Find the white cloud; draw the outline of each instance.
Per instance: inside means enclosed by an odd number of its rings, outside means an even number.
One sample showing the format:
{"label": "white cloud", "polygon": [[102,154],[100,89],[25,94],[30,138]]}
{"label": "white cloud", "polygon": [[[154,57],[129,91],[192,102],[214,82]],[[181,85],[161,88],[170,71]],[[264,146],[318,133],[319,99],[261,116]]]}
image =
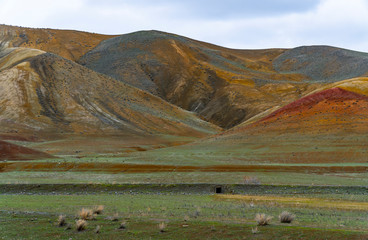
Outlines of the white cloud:
{"label": "white cloud", "polygon": [[200,15],[206,8],[190,11],[190,2],[184,7],[183,2],[164,0],[157,1],[131,0],[108,0],[104,1],[84,0],[74,0],[52,1],[42,0],[24,1],[0,0],[0,23],[36,27],[45,27],[82,30],[110,34],[121,34],[133,31],[155,29],[180,34],[193,38],[229,47],[242,48],[297,47],[295,46],[317,44],[330,45],[364,51],[368,52],[368,33],[367,29],[368,19],[368,5],[366,0],[320,0],[320,3],[303,11],[291,11],[283,11],[278,14],[259,14],[252,15],[246,14],[242,15],[236,14],[233,18],[230,14],[206,17],[206,14]]}

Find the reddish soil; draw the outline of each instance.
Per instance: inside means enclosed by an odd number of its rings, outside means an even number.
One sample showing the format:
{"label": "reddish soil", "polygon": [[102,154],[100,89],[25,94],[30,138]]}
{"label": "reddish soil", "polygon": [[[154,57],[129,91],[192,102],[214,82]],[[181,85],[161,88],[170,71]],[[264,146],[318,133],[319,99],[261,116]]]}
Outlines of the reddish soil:
{"label": "reddish soil", "polygon": [[28,148],[9,143],[0,140],[0,160],[31,160],[38,159],[51,158],[55,158],[54,156],[38,151]]}
{"label": "reddish soil", "polygon": [[260,120],[252,124],[238,127],[218,135],[224,137],[232,135],[243,136],[245,133],[250,134],[302,134],[305,136],[311,134],[331,134],[338,133],[338,135],[355,133],[359,134],[368,131],[368,97],[366,96],[338,88],[332,88],[304,97],[281,108]]}
{"label": "reddish soil", "polygon": [[13,162],[11,163],[7,162],[5,163],[0,163],[0,172],[21,171],[56,171],[95,172],[120,173],[122,172],[127,173],[141,173],[164,172],[256,172],[260,171],[265,172],[287,172],[323,174],[326,173],[362,173],[368,171],[368,166],[333,166],[329,167],[313,166],[272,166],[250,165],[224,165],[202,166],[185,166],[163,165],[152,165],[144,164],[140,165],[132,164],[106,163],[68,163],[46,162]]}
{"label": "reddish soil", "polygon": [[259,121],[266,121],[281,115],[289,114],[293,112],[298,112],[305,111],[312,108],[312,107],[325,100],[338,102],[339,101],[347,101],[351,100],[360,101],[360,100],[367,101],[368,97],[363,95],[362,95],[342,89],[338,88],[329,89],[309,95],[291,103],[285,106],[274,112],[268,116]]}

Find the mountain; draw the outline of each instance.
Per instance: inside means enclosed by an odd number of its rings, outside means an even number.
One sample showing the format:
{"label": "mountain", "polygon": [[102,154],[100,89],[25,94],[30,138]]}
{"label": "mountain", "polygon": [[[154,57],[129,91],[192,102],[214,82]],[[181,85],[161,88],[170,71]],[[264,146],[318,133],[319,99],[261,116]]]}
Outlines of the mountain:
{"label": "mountain", "polygon": [[117,36],[112,36],[65,30],[20,28],[2,25],[0,31],[9,46],[18,46],[38,49],[56,54],[81,64],[93,70],[104,74],[123,82],[149,92],[177,106],[196,113],[203,119],[226,129],[233,127],[258,115],[270,109],[278,108],[294,101],[330,83],[349,78],[364,76],[368,72],[367,63],[368,59],[367,54],[328,46],[306,46],[290,49],[243,50],[229,49],[177,35],[158,31],[143,31]]}
{"label": "mountain", "polygon": [[285,73],[302,74],[307,76],[314,81],[329,82],[334,82],[355,77],[368,76],[368,53],[354,51],[328,46],[305,46],[292,49],[285,52],[279,56],[273,61],[273,65],[276,70],[281,73]]}
{"label": "mountain", "polygon": [[190,148],[195,149],[216,149],[217,154],[233,152],[233,155],[248,161],[263,162],[298,163],[360,162],[366,162],[368,155],[365,147],[368,143],[366,135],[368,131],[368,78],[354,78],[331,84],[289,104],[263,116],[252,122],[244,123],[230,130],[200,141]]}
{"label": "mountain", "polygon": [[192,113],[183,110],[162,100],[162,99],[86,68],[74,62],[53,54],[47,53],[37,50],[22,48],[7,48],[1,51],[0,68],[0,119],[1,133],[11,134],[16,130],[18,135],[32,135],[36,133],[40,136],[55,137],[69,134],[86,135],[96,134],[101,135],[114,135],[118,134],[133,135],[158,135],[156,134],[200,137],[217,132],[218,128],[198,118]]}
{"label": "mountain", "polygon": [[51,158],[55,158],[54,156],[38,151],[28,148],[20,146],[6,142],[0,140],[0,160],[9,160],[13,161],[18,160],[31,160],[40,159]]}
{"label": "mountain", "polygon": [[230,128],[259,114],[269,109],[282,106],[300,98],[328,83],[352,77],[363,76],[368,70],[368,54],[342,49],[325,46],[308,46],[291,49],[241,50],[228,49],[176,35],[157,31],[142,31],[111,38],[103,41],[95,48],[82,57],[79,62],[87,67],[150,92],[168,101],[185,109],[196,112],[206,120],[225,128]]}
{"label": "mountain", "polygon": [[280,74],[273,69],[272,60],[287,50],[283,49],[255,50],[233,50],[197,41],[177,35],[155,31],[142,31],[111,38],[103,41],[95,48],[82,57],[79,61],[82,65],[149,92],[187,110],[196,112],[206,120],[225,128],[229,128],[271,107],[285,104],[298,98],[305,92],[312,91],[314,87],[300,81],[306,77],[299,74]]}
{"label": "mountain", "polygon": [[29,47],[51,52],[77,62],[91,69],[151,93],[175,105],[198,114],[203,119],[224,128],[228,129],[248,120],[269,109],[277,108],[294,101],[329,83],[349,78],[363,76],[368,71],[367,64],[367,54],[328,46],[307,46],[289,49],[243,50],[229,49],[168,33],[156,31],[143,31],[117,36],[110,36],[74,31],[62,30],[21,28],[6,26],[1,26],[3,35],[6,35],[10,46],[18,46]]}
{"label": "mountain", "polygon": [[14,26],[0,25],[0,46],[13,47],[19,47],[37,49],[47,52],[53,53],[73,61],[77,60],[87,52],[95,47],[103,40],[113,37],[113,36],[89,33],[85,32],[70,30],[41,29],[17,27]]}
{"label": "mountain", "polygon": [[[157,31],[143,31],[117,36],[107,36],[74,31],[43,29],[31,29],[0,26],[0,139],[45,139],[56,140],[45,144],[30,144],[40,150],[54,154],[66,153],[70,154],[102,148],[108,152],[143,151],[181,144],[204,138],[185,146],[152,151],[160,158],[175,156],[177,150],[186,157],[200,151],[202,155],[196,159],[213,158],[213,162],[250,163],[268,162],[291,163],[365,162],[368,156],[364,147],[368,144],[365,134],[367,130],[367,90],[368,54],[327,46],[305,46],[292,49],[240,50],[225,48],[176,35]],[[153,155],[142,153],[150,162]],[[81,143],[88,147],[82,150],[77,147]],[[220,133],[222,127],[227,130]],[[164,139],[160,136],[170,136]]]}

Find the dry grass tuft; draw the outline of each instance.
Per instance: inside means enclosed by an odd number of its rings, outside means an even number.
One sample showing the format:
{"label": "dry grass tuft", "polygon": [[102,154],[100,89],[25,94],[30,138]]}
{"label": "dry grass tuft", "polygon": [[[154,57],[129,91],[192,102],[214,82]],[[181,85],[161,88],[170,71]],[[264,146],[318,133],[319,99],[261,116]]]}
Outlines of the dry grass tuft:
{"label": "dry grass tuft", "polygon": [[258,227],[254,227],[256,228],[252,228],[252,233],[254,234],[258,234],[259,232]]}
{"label": "dry grass tuft", "polygon": [[161,232],[165,232],[165,230],[167,226],[168,225],[164,222],[160,222],[158,226],[160,231]]}
{"label": "dry grass tuft", "polygon": [[260,226],[265,226],[270,224],[270,220],[271,221],[273,217],[272,216],[268,216],[265,214],[256,214],[255,220],[258,224]]}
{"label": "dry grass tuft", "polygon": [[102,214],[103,210],[104,210],[104,206],[102,205],[98,205],[100,206],[96,206],[93,210],[93,213],[98,215]]}
{"label": "dry grass tuft", "polygon": [[184,216],[184,221],[187,222],[190,220],[190,217],[187,215]]}
{"label": "dry grass tuft", "polygon": [[295,219],[295,215],[292,214],[286,211],[284,211],[279,215],[279,219],[281,223],[290,223]]}
{"label": "dry grass tuft", "polygon": [[87,221],[82,219],[80,219],[76,221],[76,227],[77,231],[82,231],[86,229],[87,225]]}
{"label": "dry grass tuft", "polygon": [[78,213],[80,219],[87,220],[91,220],[95,219],[95,216],[92,210],[90,209],[82,208]]}
{"label": "dry grass tuft", "polygon": [[119,229],[126,229],[127,222],[124,220],[120,223]]}
{"label": "dry grass tuft", "polygon": [[97,234],[100,233],[101,227],[102,226],[98,225],[97,226],[95,230],[96,235]]}
{"label": "dry grass tuft", "polygon": [[59,215],[58,220],[58,226],[61,227],[66,226],[66,217],[63,215]]}
{"label": "dry grass tuft", "polygon": [[111,217],[111,221],[118,221],[119,219],[119,215],[120,214],[116,213]]}

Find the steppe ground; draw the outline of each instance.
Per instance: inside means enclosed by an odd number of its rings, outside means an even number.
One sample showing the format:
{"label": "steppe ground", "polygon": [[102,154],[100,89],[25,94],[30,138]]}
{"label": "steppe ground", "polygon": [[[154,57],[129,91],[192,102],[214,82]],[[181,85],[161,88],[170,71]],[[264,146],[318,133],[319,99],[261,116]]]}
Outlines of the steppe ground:
{"label": "steppe ground", "polygon": [[[225,156],[212,156],[204,151],[202,155],[198,154],[185,164],[184,158],[189,158],[180,152],[171,157],[178,160],[176,165],[170,164],[168,156],[158,160],[158,154],[169,149],[152,150],[152,146],[141,146],[128,153],[110,154],[95,154],[84,156],[80,154],[60,155],[58,159],[27,161],[9,161],[0,163],[1,172],[0,177],[0,239],[181,239],[368,239],[368,176],[366,163],[343,163],[339,164],[325,163],[300,164],[292,163],[267,163],[257,164],[249,162],[240,166],[237,156],[227,156],[230,164],[221,164]],[[77,231],[75,226],[79,211],[83,208],[92,209],[99,205],[104,205],[104,211],[93,220],[87,220],[86,231]],[[257,213],[264,213],[273,217],[268,226],[258,226],[255,217]],[[296,215],[292,223],[280,223],[278,216],[284,210]],[[62,227],[57,226],[58,215],[64,215],[67,225]],[[161,231],[158,225],[163,222],[167,226]],[[216,187],[221,187],[221,193],[216,193]],[[119,229],[123,221],[125,228]],[[99,233],[94,233],[99,225]]]}

